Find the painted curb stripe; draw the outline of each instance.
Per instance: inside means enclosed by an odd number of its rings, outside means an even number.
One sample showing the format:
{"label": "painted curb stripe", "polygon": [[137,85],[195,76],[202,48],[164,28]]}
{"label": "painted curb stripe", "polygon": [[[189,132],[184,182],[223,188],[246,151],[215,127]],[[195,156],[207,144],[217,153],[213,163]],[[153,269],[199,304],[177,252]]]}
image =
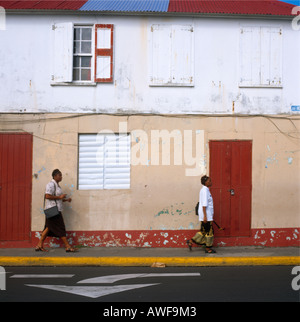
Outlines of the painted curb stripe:
{"label": "painted curb stripe", "polygon": [[241,266],[264,265],[300,265],[300,256],[275,256],[273,257],[206,257],[202,258],[180,257],[80,257],[76,258],[56,257],[44,257],[40,258],[34,257],[0,257],[0,266],[149,266],[156,262],[163,263],[167,266]]}

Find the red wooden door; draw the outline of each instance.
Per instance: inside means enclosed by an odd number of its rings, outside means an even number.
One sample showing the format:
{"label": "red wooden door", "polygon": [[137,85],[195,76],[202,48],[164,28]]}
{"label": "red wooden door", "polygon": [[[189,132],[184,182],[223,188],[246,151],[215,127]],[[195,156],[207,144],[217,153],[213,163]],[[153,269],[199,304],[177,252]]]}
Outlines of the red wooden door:
{"label": "red wooden door", "polygon": [[210,175],[213,184],[210,189],[213,197],[215,214],[214,217],[218,224],[225,227],[225,231],[221,232],[216,231],[216,235],[223,236],[250,236],[251,226],[251,205],[252,183],[252,141],[210,141]]}
{"label": "red wooden door", "polygon": [[30,239],[31,221],[31,202],[32,180],[32,135],[25,133],[0,133],[0,241],[25,241]]}

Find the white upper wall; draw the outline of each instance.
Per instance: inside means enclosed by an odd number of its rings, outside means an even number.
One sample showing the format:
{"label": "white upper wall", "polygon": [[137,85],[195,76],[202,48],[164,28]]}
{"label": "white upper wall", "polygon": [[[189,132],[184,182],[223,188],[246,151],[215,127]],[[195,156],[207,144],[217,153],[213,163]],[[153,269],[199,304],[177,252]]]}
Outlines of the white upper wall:
{"label": "white upper wall", "polygon": [[[75,15],[17,15],[9,14],[6,18],[6,31],[0,31],[0,112],[68,112],[89,113],[98,112],[117,113],[121,112],[140,113],[233,113],[260,114],[270,114],[291,113],[291,105],[300,105],[300,81],[297,76],[300,66],[299,32],[292,30],[291,21],[279,20],[185,17],[123,16]],[[81,85],[74,82],[58,83],[53,80],[55,60],[60,50],[54,50],[54,36],[53,25],[68,22],[76,24],[113,24],[113,83],[97,83],[91,82],[86,85]],[[61,64],[68,64],[68,60],[65,56]],[[96,67],[92,56],[92,69]],[[94,46],[95,32],[93,32],[92,40]],[[72,43],[65,39],[64,44]],[[64,56],[63,49],[59,54]]]}

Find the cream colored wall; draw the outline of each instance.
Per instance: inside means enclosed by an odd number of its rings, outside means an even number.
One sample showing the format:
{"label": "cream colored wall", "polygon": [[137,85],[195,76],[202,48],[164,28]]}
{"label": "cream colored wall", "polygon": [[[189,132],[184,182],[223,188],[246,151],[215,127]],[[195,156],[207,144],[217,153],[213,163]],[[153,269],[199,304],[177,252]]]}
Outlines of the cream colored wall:
{"label": "cream colored wall", "polygon": [[64,216],[67,230],[130,230],[197,229],[198,219],[193,212],[200,188],[200,176],[186,176],[186,170],[193,168],[184,164],[180,166],[172,164],[173,151],[171,149],[171,165],[151,165],[151,157],[148,165],[139,165],[131,166],[131,190],[103,190],[83,191],[77,190],[77,177],[78,133],[96,133],[107,128],[118,133],[120,122],[127,122],[128,133],[141,128],[151,137],[151,130],[177,130],[183,134],[185,129],[193,132],[193,141],[195,145],[197,134],[204,130],[204,140],[201,144],[203,155],[201,160],[203,172],[209,173],[209,153],[208,144],[209,140],[253,140],[252,181],[252,228],[269,228],[300,227],[300,214],[299,195],[300,191],[299,164],[299,139],[295,139],[299,134],[300,120],[288,120],[288,116],[274,117],[270,119],[266,117],[198,116],[189,117],[161,116],[124,116],[78,115],[54,114],[1,114],[0,131],[13,131],[20,130],[33,133],[32,231],[41,231],[44,224],[44,216],[42,212],[43,198],[45,186],[50,179],[52,170],[59,167],[63,175],[62,190],[73,198],[72,204],[65,203]]}

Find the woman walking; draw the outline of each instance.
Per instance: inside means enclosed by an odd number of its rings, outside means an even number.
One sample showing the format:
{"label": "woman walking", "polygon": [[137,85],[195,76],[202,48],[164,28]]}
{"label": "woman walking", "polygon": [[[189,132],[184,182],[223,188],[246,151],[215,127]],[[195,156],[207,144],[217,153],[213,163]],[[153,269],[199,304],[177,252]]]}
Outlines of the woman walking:
{"label": "woman walking", "polygon": [[45,226],[38,244],[35,249],[37,251],[48,251],[42,247],[47,236],[52,237],[57,237],[61,238],[65,246],[66,252],[72,252],[77,251],[71,247],[67,240],[66,235],[66,231],[64,221],[61,212],[63,208],[63,202],[70,202],[73,200],[70,198],[66,198],[67,195],[62,193],[61,188],[58,183],[62,181],[62,174],[59,169],[55,169],[52,173],[52,180],[46,185],[45,196],[45,209],[51,208],[57,205],[58,210],[59,214],[55,216],[50,218],[46,218]]}
{"label": "woman walking", "polygon": [[199,207],[198,212],[200,224],[200,231],[196,233],[196,234],[191,240],[187,240],[187,245],[191,251],[193,243],[200,245],[206,245],[205,253],[216,253],[216,251],[212,249],[213,242],[214,240],[213,219],[214,212],[213,201],[209,188],[212,184],[211,178],[205,175],[201,178],[201,182],[203,186],[200,191],[199,198]]}

